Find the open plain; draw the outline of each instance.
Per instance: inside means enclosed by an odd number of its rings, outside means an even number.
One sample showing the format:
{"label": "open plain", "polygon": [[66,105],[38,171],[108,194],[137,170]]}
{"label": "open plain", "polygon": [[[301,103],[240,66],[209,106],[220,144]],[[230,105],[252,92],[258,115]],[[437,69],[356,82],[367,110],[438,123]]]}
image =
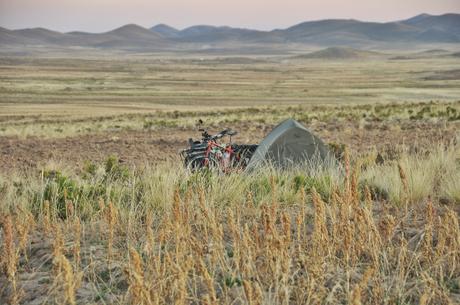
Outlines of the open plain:
{"label": "open plain", "polygon": [[304,58],[300,56],[254,57],[224,57],[208,56],[182,59],[173,55],[155,56],[139,55],[126,58],[113,55],[77,58],[45,57],[3,57],[0,61],[0,165],[5,169],[44,165],[49,161],[64,161],[72,166],[76,162],[81,166],[84,161],[102,161],[107,155],[114,154],[129,163],[153,163],[164,160],[177,159],[179,150],[185,146],[189,137],[199,137],[197,122],[201,119],[205,126],[216,132],[225,128],[232,128],[240,132],[234,140],[244,143],[257,143],[281,120],[292,117],[303,123],[328,142],[348,146],[351,150],[364,151],[372,148],[408,144],[415,147],[436,142],[450,142],[457,137],[460,88],[460,62],[447,51],[409,53],[376,53],[372,58],[343,59],[340,52],[331,58]]}
{"label": "open plain", "polygon": [[[25,304],[460,304],[460,230],[458,220],[460,200],[460,61],[454,50],[357,52],[332,49],[306,56],[300,54],[239,56],[109,53],[74,54],[6,55],[0,56],[0,202],[1,244],[0,303]],[[269,168],[253,174],[232,173],[221,175],[206,171],[192,174],[183,168],[178,152],[187,145],[188,137],[199,138],[198,127],[208,127],[213,133],[229,127],[240,132],[232,139],[238,143],[258,143],[276,124],[292,116],[325,141],[337,157],[338,163],[315,167],[306,164],[285,172]]]}

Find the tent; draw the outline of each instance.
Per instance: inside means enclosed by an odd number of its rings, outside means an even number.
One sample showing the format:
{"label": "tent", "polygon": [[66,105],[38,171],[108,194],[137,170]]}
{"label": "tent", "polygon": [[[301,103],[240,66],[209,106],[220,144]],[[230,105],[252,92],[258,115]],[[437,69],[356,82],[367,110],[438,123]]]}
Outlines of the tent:
{"label": "tent", "polygon": [[314,135],[307,129],[298,122],[292,119],[287,119],[272,130],[259,145],[248,163],[247,170],[251,170],[267,164],[280,168],[286,168],[296,166],[308,162],[325,161],[330,155],[328,149],[320,139]]}

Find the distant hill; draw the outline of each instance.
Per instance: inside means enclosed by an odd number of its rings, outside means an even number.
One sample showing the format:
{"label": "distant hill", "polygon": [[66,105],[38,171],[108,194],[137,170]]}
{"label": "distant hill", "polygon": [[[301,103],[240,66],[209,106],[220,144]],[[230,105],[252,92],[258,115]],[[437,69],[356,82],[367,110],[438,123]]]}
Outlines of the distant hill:
{"label": "distant hill", "polygon": [[400,22],[401,23],[412,26],[416,28],[425,32],[428,31],[435,31],[441,33],[449,33],[456,36],[460,35],[460,14],[455,14],[451,13],[437,16],[426,14],[422,14],[408,19]]}
{"label": "distant hill", "polygon": [[4,29],[0,30],[0,42],[3,45],[29,45],[72,46],[107,48],[139,49],[146,48],[160,48],[171,44],[167,40],[157,33],[150,30],[134,24],[129,24],[105,33],[95,33],[77,32],[61,33],[41,28],[37,28],[16,30],[10,30]]}
{"label": "distant hill", "polygon": [[435,42],[460,43],[460,14],[448,14],[437,16],[424,14],[406,20],[386,23],[365,22],[354,20],[334,19],[304,22],[285,29],[274,30],[269,32],[227,27],[203,26],[196,26],[190,27],[176,33],[176,40],[190,42],[212,42],[228,40],[275,43],[300,43],[330,46],[351,45],[361,45],[371,43],[394,42],[412,42],[416,43]]}
{"label": "distant hill", "polygon": [[45,44],[43,45],[51,44],[60,43],[63,37],[63,33],[57,32],[42,28],[27,29],[13,30],[9,30],[1,27],[0,32],[0,42],[2,45],[15,44]]}
{"label": "distant hill", "polygon": [[180,31],[172,27],[165,24],[159,24],[157,25],[152,27],[150,30],[156,33],[157,33],[163,37],[168,38],[177,38],[179,35]]}
{"label": "distant hill", "polygon": [[111,47],[122,46],[126,47],[133,46],[141,46],[145,47],[152,46],[158,46],[166,43],[166,40],[160,35],[148,29],[139,26],[134,24],[129,24],[108,32],[100,34],[95,34],[99,37],[99,41],[95,46],[106,47]]}
{"label": "distant hill", "polygon": [[308,43],[313,43],[323,45],[332,45],[355,44],[366,43],[370,41],[385,42],[408,40],[413,30],[408,26],[397,23],[380,23],[362,22],[354,20],[325,20],[323,21],[305,22],[281,31],[283,36],[289,41]]}
{"label": "distant hill", "polygon": [[152,27],[152,31],[163,35],[176,41],[192,43],[196,42],[203,43],[207,43],[227,41],[240,41],[263,42],[265,38],[269,38],[265,42],[274,42],[276,41],[269,32],[255,30],[236,28],[225,26],[220,26],[198,25],[186,28],[180,31],[176,30],[175,32],[171,31],[171,27],[162,24]]}
{"label": "distant hill", "polygon": [[[329,47],[341,47],[364,48],[372,46],[410,45],[445,43],[460,44],[460,14],[448,14],[437,16],[422,14],[405,20],[385,23],[369,22],[364,22],[356,20],[335,19],[304,22],[285,29],[280,29],[269,31],[262,31],[221,26],[198,25],[179,30],[164,24],[160,24],[149,29],[133,24],[126,25],[111,31],[103,33],[92,33],[78,32],[62,33],[41,28],[14,30],[0,28],[0,40],[1,46],[15,45],[23,46],[32,45],[72,46],[106,48],[147,50],[168,49],[181,49],[185,46],[189,49],[213,48],[238,47],[270,46],[274,44],[284,47],[289,44],[296,45],[309,45]],[[344,57],[363,56],[353,51],[344,49],[332,49],[316,55],[322,57]]]}
{"label": "distant hill", "polygon": [[351,48],[343,47],[331,47],[314,52],[293,57],[299,59],[326,59],[333,60],[354,59],[360,59],[383,56],[383,54],[376,52],[367,51],[359,50]]}

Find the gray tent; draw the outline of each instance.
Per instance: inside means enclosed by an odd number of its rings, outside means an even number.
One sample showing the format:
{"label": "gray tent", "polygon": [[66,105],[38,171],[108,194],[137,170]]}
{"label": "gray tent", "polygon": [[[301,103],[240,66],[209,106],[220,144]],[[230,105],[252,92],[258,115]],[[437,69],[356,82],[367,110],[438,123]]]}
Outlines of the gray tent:
{"label": "gray tent", "polygon": [[328,149],[319,138],[315,136],[299,123],[291,118],[283,122],[273,129],[267,137],[261,142],[248,163],[247,170],[252,170],[265,164],[270,164],[276,167],[285,168],[299,165],[311,161],[325,161],[329,155]]}

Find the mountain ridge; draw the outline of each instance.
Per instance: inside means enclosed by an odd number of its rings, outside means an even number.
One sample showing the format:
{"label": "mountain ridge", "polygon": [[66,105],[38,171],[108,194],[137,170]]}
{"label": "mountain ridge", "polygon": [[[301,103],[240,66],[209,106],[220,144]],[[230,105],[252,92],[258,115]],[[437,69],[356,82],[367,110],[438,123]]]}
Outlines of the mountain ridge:
{"label": "mountain ridge", "polygon": [[407,19],[391,22],[371,22],[352,19],[328,19],[302,22],[283,29],[276,29],[269,31],[265,31],[225,26],[197,25],[179,30],[166,24],[157,24],[149,29],[135,24],[127,24],[112,30],[101,33],[92,33],[77,31],[64,33],[38,27],[14,30],[0,28],[0,45],[5,46],[13,45],[76,46],[101,48],[142,49],[168,49],[181,48],[185,45],[207,45],[216,46],[224,44],[246,45],[257,44],[298,44],[331,47],[337,46],[356,47],[379,44],[406,43],[418,44],[429,43],[449,43],[456,44],[460,43],[460,14],[449,13],[441,15],[420,14]]}

